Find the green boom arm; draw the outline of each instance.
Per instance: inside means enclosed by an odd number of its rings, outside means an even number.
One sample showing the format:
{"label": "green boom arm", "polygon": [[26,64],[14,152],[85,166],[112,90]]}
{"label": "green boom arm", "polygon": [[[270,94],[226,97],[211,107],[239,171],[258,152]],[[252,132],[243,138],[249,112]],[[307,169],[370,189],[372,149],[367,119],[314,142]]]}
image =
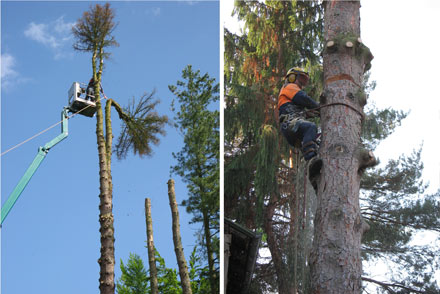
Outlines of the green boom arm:
{"label": "green boom arm", "polygon": [[67,117],[68,109],[64,108],[62,112],[62,124],[61,129],[62,133],[52,140],[47,143],[42,147],[39,146],[38,153],[33,161],[23,176],[20,180],[7,200],[1,209],[1,225],[6,217],[18,199],[28,183],[47,154],[49,150],[68,136],[68,115]]}

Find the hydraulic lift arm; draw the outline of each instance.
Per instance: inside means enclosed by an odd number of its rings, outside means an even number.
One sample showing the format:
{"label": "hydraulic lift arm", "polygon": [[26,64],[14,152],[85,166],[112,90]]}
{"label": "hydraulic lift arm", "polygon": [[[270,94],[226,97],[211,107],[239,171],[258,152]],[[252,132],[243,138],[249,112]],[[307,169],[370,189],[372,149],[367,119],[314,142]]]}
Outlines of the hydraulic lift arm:
{"label": "hydraulic lift arm", "polygon": [[68,136],[68,108],[65,107],[62,112],[62,117],[61,134],[56,137],[47,143],[43,147],[39,147],[38,152],[32,163],[26,171],[1,209],[1,225],[4,220],[18,199],[33,175],[36,171],[47,154],[49,150]]}

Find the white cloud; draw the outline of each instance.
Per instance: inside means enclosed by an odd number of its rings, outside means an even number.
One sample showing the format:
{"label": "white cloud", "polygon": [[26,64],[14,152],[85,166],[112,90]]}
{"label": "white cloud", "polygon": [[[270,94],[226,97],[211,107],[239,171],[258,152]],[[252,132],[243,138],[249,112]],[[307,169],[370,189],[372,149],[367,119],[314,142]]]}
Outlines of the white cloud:
{"label": "white cloud", "polygon": [[75,24],[75,22],[67,22],[69,23],[64,22],[64,17],[62,16],[55,21],[54,29],[57,33],[66,35],[70,34],[72,28]]}
{"label": "white cloud", "polygon": [[67,56],[71,39],[72,39],[71,30],[72,26],[76,23],[72,22],[65,22],[63,15],[57,19],[46,24],[44,23],[39,23],[31,22],[28,26],[24,33],[25,36],[32,40],[44,45],[52,50],[54,54],[54,58],[57,59]]}
{"label": "white cloud", "polygon": [[4,54],[1,54],[1,61],[0,59],[1,65],[1,76],[2,80],[5,79],[9,79],[15,77],[18,73],[14,70],[15,62],[15,58],[11,55],[6,53],[2,53]]}
{"label": "white cloud", "polygon": [[0,60],[1,68],[1,83],[2,89],[7,90],[8,90],[13,86],[29,81],[29,79],[21,77],[20,75],[15,68],[16,66],[16,59],[10,54],[6,53],[2,53],[1,56]]}
{"label": "white cloud", "polygon": [[48,30],[48,25],[44,24],[36,24],[33,22],[31,22],[27,29],[24,33],[26,37],[30,38],[32,40],[36,41],[54,49],[60,46],[60,44],[53,35],[50,34]]}

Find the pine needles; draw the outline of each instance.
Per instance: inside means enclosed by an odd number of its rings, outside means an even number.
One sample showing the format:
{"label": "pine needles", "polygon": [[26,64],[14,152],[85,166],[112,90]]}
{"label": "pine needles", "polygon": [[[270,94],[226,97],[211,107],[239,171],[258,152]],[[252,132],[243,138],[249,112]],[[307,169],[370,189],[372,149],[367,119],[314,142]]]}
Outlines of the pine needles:
{"label": "pine needles", "polygon": [[279,158],[278,147],[278,131],[273,125],[263,125],[260,130],[260,134],[259,149],[256,158],[257,165],[255,177],[255,186],[257,197],[257,220],[260,220],[264,204],[264,196],[277,193],[277,175]]}
{"label": "pine needles", "polygon": [[123,113],[119,111],[118,112],[123,122],[121,132],[115,147],[115,151],[118,159],[124,159],[130,150],[141,156],[149,156],[152,152],[151,144],[157,145],[159,141],[158,135],[165,135],[164,126],[168,121],[168,116],[159,116],[155,109],[156,105],[161,101],[154,99],[155,90],[151,94],[144,93],[137,104],[134,98],[133,99]]}

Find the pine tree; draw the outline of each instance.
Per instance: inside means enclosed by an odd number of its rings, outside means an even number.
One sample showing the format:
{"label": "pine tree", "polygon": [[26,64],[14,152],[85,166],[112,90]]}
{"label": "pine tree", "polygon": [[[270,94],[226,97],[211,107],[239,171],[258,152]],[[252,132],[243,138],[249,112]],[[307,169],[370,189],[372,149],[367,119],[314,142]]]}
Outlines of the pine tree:
{"label": "pine tree", "polygon": [[[187,212],[194,214],[192,222],[200,222],[204,225],[202,235],[203,241],[202,245],[205,249],[209,268],[209,277],[212,294],[218,293],[219,289],[218,259],[219,255],[219,173],[219,110],[209,110],[218,100],[219,85],[215,83],[215,79],[210,78],[208,74],[201,75],[199,70],[193,71],[192,66],[188,65],[182,72],[182,76],[185,81],[177,81],[177,85],[170,85],[169,89],[177,97],[172,106],[176,114],[175,118],[176,124],[183,136],[185,145],[181,151],[173,155],[179,163],[171,170],[181,176],[189,189],[189,197],[182,204],[186,206]],[[180,108],[174,109],[176,100]]]}
{"label": "pine tree", "polygon": [[305,260],[308,242],[298,242],[305,239],[308,230],[302,230],[303,200],[303,193],[299,193],[304,181],[296,180],[303,172],[297,168],[300,158],[293,153],[278,130],[278,116],[276,108],[278,93],[287,69],[296,66],[305,66],[311,73],[311,87],[306,90],[311,96],[316,98],[319,92],[319,65],[320,35],[322,24],[322,7],[314,1],[237,1],[234,11],[239,20],[245,21],[244,35],[238,36],[225,31],[225,192],[225,216],[230,218],[251,229],[261,229],[265,232],[264,244],[269,248],[271,255],[271,263],[257,265],[259,288],[280,293],[293,293],[305,287]]}
{"label": "pine tree", "polygon": [[[102,6],[98,4],[91,6],[89,11],[85,12],[72,29],[73,34],[76,40],[73,46],[76,51],[92,53],[92,70],[95,83],[96,121],[96,131],[99,160],[100,203],[99,208],[100,214],[99,218],[101,239],[101,255],[98,261],[100,268],[99,288],[101,294],[115,294],[114,271],[115,260],[114,253],[114,232],[112,206],[112,184],[111,167],[112,145],[113,136],[111,122],[111,106],[115,108],[124,124],[123,129],[117,147],[117,156],[124,157],[130,149],[141,155],[149,155],[151,151],[151,143],[155,144],[159,143],[158,134],[164,134],[163,127],[167,120],[167,116],[160,116],[153,110],[159,101],[154,101],[153,93],[142,96],[138,103],[133,100],[133,104],[124,110],[114,99],[107,99],[104,116],[101,100],[108,97],[101,97],[100,88],[102,78],[104,59],[110,56],[107,48],[119,45],[112,34],[117,25],[114,21],[115,15],[114,11],[108,3]],[[104,118],[105,120],[105,132],[104,129]]]}
{"label": "pine tree", "polygon": [[122,260],[120,262],[121,276],[116,285],[117,291],[118,294],[145,294],[149,293],[149,290],[147,273],[142,260],[137,254],[130,254],[129,258],[125,266]]}

